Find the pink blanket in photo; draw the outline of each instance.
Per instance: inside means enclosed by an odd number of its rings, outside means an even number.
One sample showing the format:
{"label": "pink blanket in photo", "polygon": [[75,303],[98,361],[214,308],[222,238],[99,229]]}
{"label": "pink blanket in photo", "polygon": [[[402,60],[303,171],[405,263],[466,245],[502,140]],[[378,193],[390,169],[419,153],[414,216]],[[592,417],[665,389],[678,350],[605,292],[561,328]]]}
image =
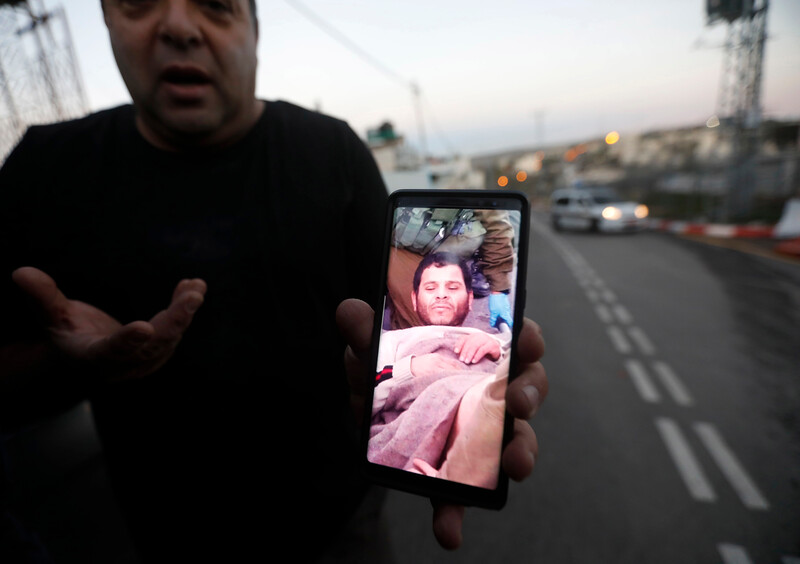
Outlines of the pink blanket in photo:
{"label": "pink blanket in photo", "polygon": [[[495,376],[496,364],[488,358],[474,365],[464,365],[464,369],[445,372],[427,377],[416,377],[394,386],[382,410],[373,416],[373,421],[368,449],[368,459],[375,463],[408,470],[413,466],[413,459],[419,458],[436,468],[440,468],[446,443],[464,393],[474,384]],[[455,339],[442,338],[418,343],[416,354],[436,352],[457,357],[452,351]]]}

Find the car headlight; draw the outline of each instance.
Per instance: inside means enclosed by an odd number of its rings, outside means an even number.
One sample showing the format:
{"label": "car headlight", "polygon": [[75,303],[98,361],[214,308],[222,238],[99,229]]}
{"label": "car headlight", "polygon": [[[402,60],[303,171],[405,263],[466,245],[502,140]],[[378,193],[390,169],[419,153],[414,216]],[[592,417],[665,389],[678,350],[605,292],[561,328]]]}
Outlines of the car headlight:
{"label": "car headlight", "polygon": [[646,218],[649,214],[649,210],[647,206],[643,205],[638,205],[635,209],[634,213],[637,218],[641,219]]}
{"label": "car headlight", "polygon": [[602,213],[602,217],[607,220],[619,220],[623,214],[619,208],[612,206],[608,206],[603,209]]}

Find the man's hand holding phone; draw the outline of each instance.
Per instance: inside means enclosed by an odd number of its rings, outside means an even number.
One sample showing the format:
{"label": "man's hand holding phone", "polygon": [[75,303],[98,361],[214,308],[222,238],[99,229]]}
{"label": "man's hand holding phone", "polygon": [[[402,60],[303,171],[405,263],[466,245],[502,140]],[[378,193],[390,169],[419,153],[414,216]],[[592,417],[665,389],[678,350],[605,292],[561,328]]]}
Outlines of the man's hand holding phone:
{"label": "man's hand holding phone", "polygon": [[[508,413],[514,418],[514,431],[502,454],[502,467],[511,480],[520,481],[527,477],[532,471],[539,450],[536,436],[528,421],[538,410],[548,391],[548,383],[544,368],[539,361],[544,353],[544,341],[539,326],[530,320],[524,319],[516,349],[518,372],[508,385],[506,392],[506,404]],[[350,299],[341,303],[337,311],[337,324],[348,345],[344,356],[351,389],[352,404],[358,411],[355,415],[361,420],[368,379],[371,373],[369,350],[373,329],[374,312],[368,304],[358,300]],[[440,545],[448,549],[454,549],[460,546],[464,507],[434,500],[433,531]]]}

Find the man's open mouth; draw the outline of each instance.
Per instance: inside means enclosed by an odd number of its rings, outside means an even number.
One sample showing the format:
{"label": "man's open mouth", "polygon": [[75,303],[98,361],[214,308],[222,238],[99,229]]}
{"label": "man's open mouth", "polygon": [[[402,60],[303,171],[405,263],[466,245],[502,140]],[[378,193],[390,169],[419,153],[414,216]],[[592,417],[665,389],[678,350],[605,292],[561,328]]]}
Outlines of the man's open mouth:
{"label": "man's open mouth", "polygon": [[193,67],[176,66],[172,66],[165,69],[161,74],[161,79],[166,82],[172,84],[189,86],[210,84],[211,80],[208,74],[201,70]]}

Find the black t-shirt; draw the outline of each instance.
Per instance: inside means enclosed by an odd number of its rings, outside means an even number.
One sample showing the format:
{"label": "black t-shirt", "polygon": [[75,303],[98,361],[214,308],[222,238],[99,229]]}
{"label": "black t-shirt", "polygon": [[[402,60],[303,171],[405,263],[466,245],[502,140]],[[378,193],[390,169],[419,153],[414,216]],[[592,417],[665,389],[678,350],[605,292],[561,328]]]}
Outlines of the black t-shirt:
{"label": "black t-shirt", "polygon": [[[136,131],[134,108],[123,106],[68,123],[31,128],[0,171],[0,256],[4,278],[0,293],[2,343],[37,336],[38,329],[10,280],[10,272],[21,265],[36,266],[52,276],[67,296],[99,307],[123,323],[149,318],[168,305],[175,286],[183,278],[202,278],[209,284],[205,301],[170,361],[155,374],[140,380],[91,387],[89,394],[116,493],[142,552],[165,555],[199,546],[206,556],[241,549],[242,553],[286,542],[291,531],[305,530],[312,538],[334,531],[358,501],[363,485],[353,464],[356,445],[342,365],[343,344],[335,329],[334,310],[342,299],[356,296],[374,303],[386,189],[367,148],[344,122],[282,102],[267,102],[261,119],[243,140],[220,152],[184,154],[156,150]],[[81,380],[79,374],[64,374],[64,382]],[[325,541],[304,543],[309,549]]]}

